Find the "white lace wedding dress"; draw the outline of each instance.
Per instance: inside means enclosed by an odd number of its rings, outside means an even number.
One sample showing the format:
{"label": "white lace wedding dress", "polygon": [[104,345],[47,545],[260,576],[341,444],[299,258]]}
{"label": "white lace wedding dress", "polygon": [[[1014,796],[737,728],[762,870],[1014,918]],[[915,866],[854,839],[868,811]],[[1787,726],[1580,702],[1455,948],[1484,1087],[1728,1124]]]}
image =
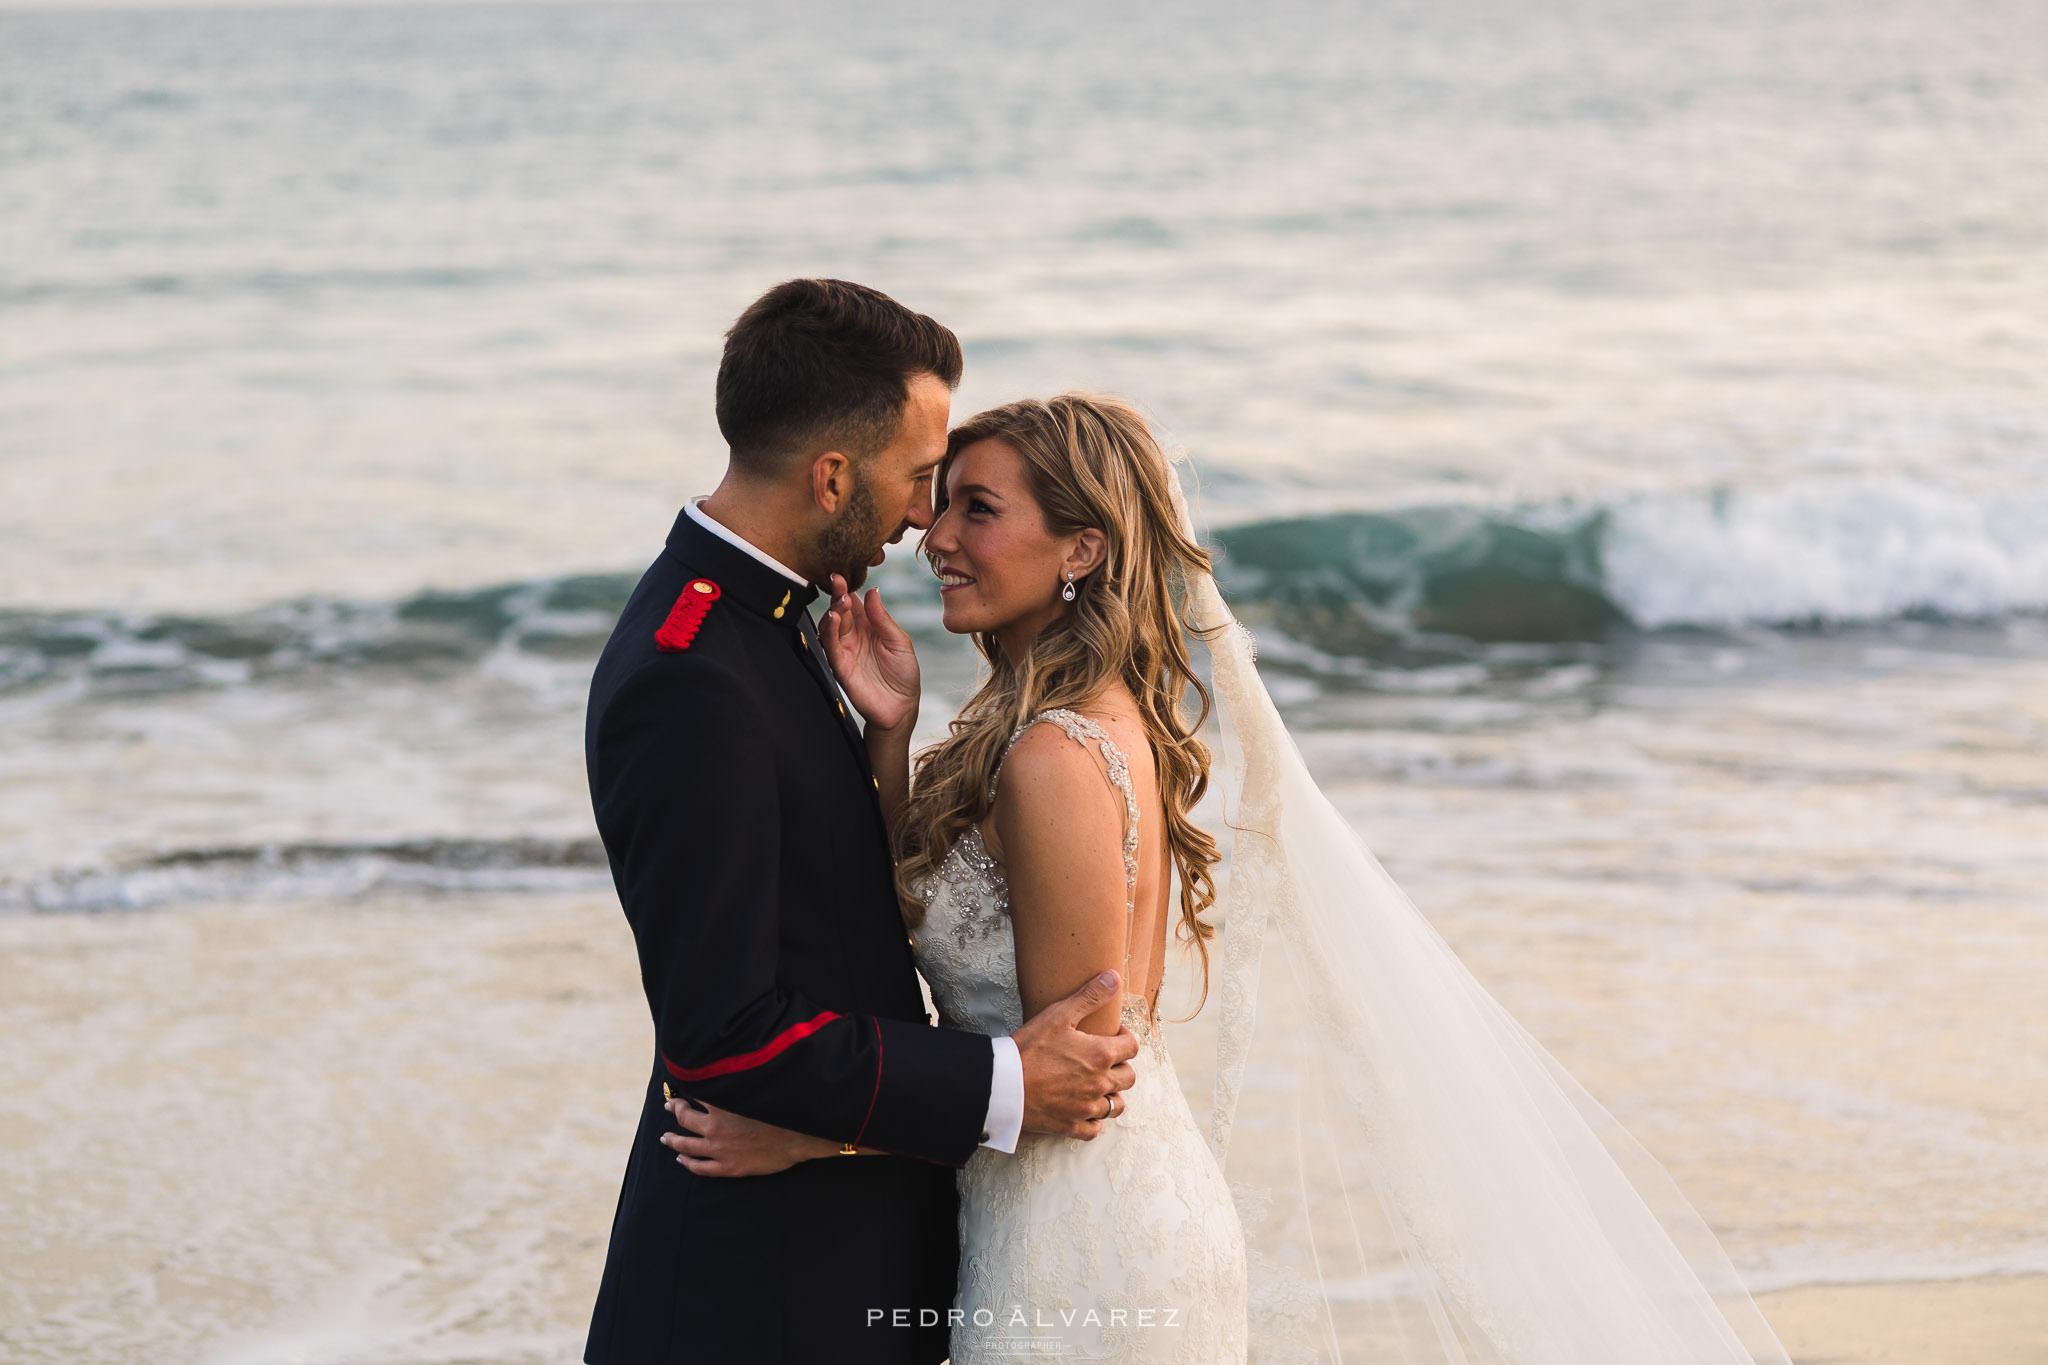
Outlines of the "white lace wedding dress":
{"label": "white lace wedding dress", "polygon": [[[1140,996],[1128,995],[1122,1017],[1141,1041],[1126,1112],[1089,1141],[1024,1133],[1014,1155],[979,1148],[960,1175],[961,1268],[951,1343],[953,1365],[1045,1355],[1067,1358],[1224,1365],[1245,1360],[1247,1282],[1242,1230],[1222,1173],[1186,1102],[1155,1015]],[[915,956],[947,1025],[992,1035],[1014,1032],[1023,1022],[1005,875],[975,828],[967,831],[922,890],[927,916],[916,938]],[[1139,812],[1125,756],[1099,724],[1070,710],[1054,709],[1035,717],[1010,737],[1011,746],[1034,724],[1047,721],[1099,754],[1124,800],[1127,936],[1134,914]]]}

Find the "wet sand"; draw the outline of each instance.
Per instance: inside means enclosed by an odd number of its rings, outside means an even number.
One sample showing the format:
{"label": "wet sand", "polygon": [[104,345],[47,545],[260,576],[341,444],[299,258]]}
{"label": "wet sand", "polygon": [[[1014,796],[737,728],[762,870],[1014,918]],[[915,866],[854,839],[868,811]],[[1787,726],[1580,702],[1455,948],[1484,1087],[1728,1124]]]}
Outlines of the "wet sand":
{"label": "wet sand", "polygon": [[[19,1362],[562,1362],[578,1358],[649,1040],[627,932],[608,896],[388,900],[351,905],[234,906],[127,915],[0,918],[0,1151],[0,1356]],[[2048,1276],[1784,1289],[1759,1300],[1801,1365],[1909,1361],[1930,1365],[2041,1365],[2048,1360]],[[1755,1184],[1725,1171],[1701,1185],[1711,1193]],[[1192,1055],[1186,1078],[1194,1089],[1207,1069]],[[1199,1027],[1181,1037],[1199,1052]]]}
{"label": "wet sand", "polygon": [[0,1356],[13,1361],[554,1361],[578,1359],[650,1044],[628,934],[608,897],[197,909],[166,914],[0,919],[0,1024],[9,1040],[0,1095],[6,1217],[0,1235]]}
{"label": "wet sand", "polygon": [[1985,1276],[1962,1281],[1805,1287],[1761,1296],[1758,1302],[1798,1365],[2033,1365],[2048,1363],[2048,1276]]}

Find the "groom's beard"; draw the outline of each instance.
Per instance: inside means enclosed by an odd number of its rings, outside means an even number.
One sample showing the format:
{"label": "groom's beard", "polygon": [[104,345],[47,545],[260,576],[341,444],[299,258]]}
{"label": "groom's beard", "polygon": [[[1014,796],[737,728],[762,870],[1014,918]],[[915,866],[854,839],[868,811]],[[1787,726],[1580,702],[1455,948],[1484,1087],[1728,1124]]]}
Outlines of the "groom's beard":
{"label": "groom's beard", "polygon": [[887,533],[867,483],[857,475],[844,511],[822,534],[817,546],[818,560],[827,576],[835,572],[843,575],[849,592],[859,589],[865,583],[871,560],[887,541]]}

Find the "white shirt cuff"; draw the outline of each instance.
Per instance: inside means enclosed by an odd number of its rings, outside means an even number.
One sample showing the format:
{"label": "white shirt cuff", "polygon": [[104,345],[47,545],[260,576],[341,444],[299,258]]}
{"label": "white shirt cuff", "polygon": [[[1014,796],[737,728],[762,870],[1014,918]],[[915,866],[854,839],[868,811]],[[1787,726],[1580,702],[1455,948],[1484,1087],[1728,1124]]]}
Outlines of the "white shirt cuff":
{"label": "white shirt cuff", "polygon": [[1013,1039],[1007,1036],[996,1036],[991,1039],[993,1047],[993,1066],[990,1098],[981,1145],[1006,1153],[1014,1153],[1021,1132],[1025,1097],[1021,1055]]}

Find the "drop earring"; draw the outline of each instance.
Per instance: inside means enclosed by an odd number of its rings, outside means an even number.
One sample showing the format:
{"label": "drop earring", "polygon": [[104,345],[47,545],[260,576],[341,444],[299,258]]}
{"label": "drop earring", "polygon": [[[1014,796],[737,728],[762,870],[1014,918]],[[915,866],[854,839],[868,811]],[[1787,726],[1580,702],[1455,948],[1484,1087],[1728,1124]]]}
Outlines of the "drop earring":
{"label": "drop earring", "polygon": [[1075,600],[1077,593],[1073,580],[1073,571],[1067,571],[1065,575],[1066,581],[1061,593],[1063,600],[1070,603]]}

